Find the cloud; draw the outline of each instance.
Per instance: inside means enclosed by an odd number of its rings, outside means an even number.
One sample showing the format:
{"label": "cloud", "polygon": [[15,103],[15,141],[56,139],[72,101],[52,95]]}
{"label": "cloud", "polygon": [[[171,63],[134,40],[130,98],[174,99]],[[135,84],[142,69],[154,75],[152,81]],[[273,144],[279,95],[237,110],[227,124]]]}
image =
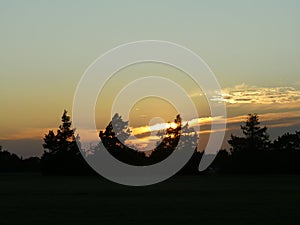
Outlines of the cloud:
{"label": "cloud", "polygon": [[57,130],[57,128],[18,128],[18,129],[5,132],[1,133],[1,137],[0,140],[11,140],[30,139],[42,139],[44,136],[46,134],[50,131],[48,130],[53,130],[55,133]]}
{"label": "cloud", "polygon": [[300,90],[296,89],[292,87],[265,87],[249,86],[245,84],[242,84],[229,88],[222,89],[222,93],[219,93],[210,100],[217,101],[223,101],[229,104],[262,104],[266,105],[275,104],[291,104],[300,103]]}
{"label": "cloud", "polygon": [[[284,112],[278,112],[266,113],[258,114],[261,122],[261,126],[267,126],[272,134],[272,129],[278,128],[295,127],[300,126],[300,110],[296,111]],[[199,144],[199,149],[204,149],[208,138],[207,134],[208,135],[214,132],[220,132],[223,130],[211,130],[210,124],[213,120],[217,123],[224,123],[224,118],[216,117],[217,118],[208,117],[196,118],[189,121],[190,127],[193,127],[200,124],[200,131],[197,133],[200,134],[200,140],[203,142]],[[166,128],[166,124],[158,124],[151,128],[147,126],[136,128],[132,128],[139,132],[140,136],[144,131],[148,132],[148,135],[137,139],[131,142],[130,143],[142,146],[149,144],[152,146],[158,141],[158,137],[154,137],[156,129],[153,129],[154,127],[164,129]],[[226,144],[229,137],[230,133],[238,131],[240,133],[240,125],[244,123],[247,119],[248,115],[239,115],[235,116],[229,117],[226,120],[226,133],[224,141],[224,147],[228,147]],[[283,133],[278,133],[271,135],[275,137]],[[149,134],[150,130],[152,131],[150,136]],[[204,134],[204,139],[202,138]]]}
{"label": "cloud", "polygon": [[[173,123],[160,123],[154,124],[150,126],[130,127],[131,132],[132,130],[132,135],[133,135],[137,136],[151,133],[155,133],[161,130],[164,130],[170,127],[170,126],[174,128],[177,126],[176,124],[172,122]],[[187,121],[182,121],[182,124],[184,124],[188,123],[190,127],[194,127],[195,128],[198,126],[209,126],[213,120],[216,123],[224,123],[225,121],[225,119],[221,117],[200,117],[202,118],[197,118]]]}

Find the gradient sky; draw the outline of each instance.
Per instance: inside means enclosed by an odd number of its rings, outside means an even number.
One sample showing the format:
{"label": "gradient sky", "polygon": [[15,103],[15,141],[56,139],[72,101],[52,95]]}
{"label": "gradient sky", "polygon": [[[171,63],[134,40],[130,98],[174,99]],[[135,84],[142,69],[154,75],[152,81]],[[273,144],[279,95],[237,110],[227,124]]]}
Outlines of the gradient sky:
{"label": "gradient sky", "polygon": [[[201,56],[214,72],[223,90],[227,105],[230,132],[238,127],[239,121],[244,120],[246,114],[256,112],[262,115],[261,119],[269,126],[272,137],[287,131],[292,132],[296,129],[300,130],[300,42],[300,1],[162,1],[25,1],[1,0],[0,5],[0,106],[0,143],[6,149],[24,156],[42,154],[42,139],[47,130],[58,127],[63,109],[67,109],[71,112],[74,93],[77,85],[86,68],[99,56],[112,48],[125,43],[139,40],[152,39],[171,41],[187,47]],[[187,88],[194,85],[187,81],[179,80]],[[97,113],[101,113],[101,108],[97,108]],[[106,121],[99,123],[100,128]]]}

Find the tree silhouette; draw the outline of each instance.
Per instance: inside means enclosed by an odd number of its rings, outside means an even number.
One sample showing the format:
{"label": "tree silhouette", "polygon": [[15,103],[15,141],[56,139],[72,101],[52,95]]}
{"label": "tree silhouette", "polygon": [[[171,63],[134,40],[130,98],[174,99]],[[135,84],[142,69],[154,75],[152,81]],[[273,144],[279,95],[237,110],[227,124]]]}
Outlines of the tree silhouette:
{"label": "tree silhouette", "polygon": [[227,141],[231,146],[230,150],[231,154],[227,163],[223,163],[223,169],[242,173],[258,173],[265,172],[271,170],[270,161],[270,155],[267,150],[270,150],[270,145],[269,136],[267,133],[267,127],[260,127],[259,116],[256,114],[248,114],[248,117],[244,125],[240,125],[244,136],[240,137],[231,134],[231,138]]}
{"label": "tree silhouette", "polygon": [[0,172],[17,172],[21,170],[22,163],[22,159],[17,156],[16,154],[8,152],[9,151],[3,150],[2,146],[0,146]]}
{"label": "tree silhouette", "polygon": [[272,143],[269,140],[266,127],[260,127],[259,117],[255,114],[249,114],[247,120],[244,125],[241,126],[244,136],[240,137],[232,135],[228,142],[231,146],[229,154],[224,150],[219,152],[213,163],[213,166],[220,168],[220,172],[231,173],[253,173],[257,174],[272,173],[300,173],[300,132],[296,131],[294,134],[286,133],[280,136]]}
{"label": "tree silhouette", "polygon": [[[131,131],[128,127],[128,121],[123,121],[122,117],[118,114],[115,114],[110,122],[104,131],[100,131],[99,136],[103,145],[109,153],[117,159],[123,162],[131,165],[144,166],[151,165],[159,162],[167,158],[175,149],[182,150],[185,148],[193,146],[196,148],[197,142],[197,135],[194,129],[190,128],[188,124],[182,127],[182,120],[180,116],[181,115],[177,115],[173,123],[168,122],[168,128],[164,131],[159,131],[157,134],[161,139],[157,146],[151,151],[150,155],[146,155],[144,152],[138,151],[129,147],[124,144],[124,141],[127,140],[130,135]],[[181,144],[182,145],[178,146],[180,136],[182,139]],[[94,152],[97,154],[97,151]]]}
{"label": "tree silhouette", "polygon": [[31,157],[24,159],[15,154],[3,149],[1,145],[0,147],[0,172],[40,172],[40,158],[38,157]]}
{"label": "tree silhouette", "polygon": [[68,115],[66,110],[64,110],[61,120],[62,123],[56,133],[56,134],[51,130],[45,135],[43,147],[45,148],[44,153],[41,158],[42,170],[42,174],[55,174],[59,175],[70,174],[88,174],[93,172],[81,155],[80,150],[76,141],[79,142],[79,136],[75,137],[75,130],[71,126],[72,123]]}
{"label": "tree silhouette", "polygon": [[300,131],[296,131],[294,134],[286,133],[281,136],[278,137],[274,142],[273,146],[275,150],[284,151],[300,151]]}
{"label": "tree silhouette", "polygon": [[295,133],[286,133],[280,136],[274,141],[272,150],[273,154],[273,155],[277,157],[275,158],[277,167],[277,171],[281,172],[294,173],[300,173],[300,131],[296,131]]}
{"label": "tree silhouette", "polygon": [[258,150],[266,150],[269,146],[270,145],[269,136],[267,133],[267,127],[260,127],[259,117],[256,113],[254,114],[248,114],[248,117],[246,123],[245,121],[245,125],[241,125],[241,128],[244,135],[244,137],[239,137],[232,134],[230,140],[228,140],[228,142],[231,146],[231,151],[238,151],[245,150],[243,151]]}
{"label": "tree silhouette", "polygon": [[[145,165],[145,156],[144,152],[140,152],[126,146],[124,143],[129,137],[131,132],[128,126],[128,121],[124,121],[120,115],[117,112],[113,117],[111,122],[108,125],[104,131],[100,131],[99,136],[106,150],[113,156],[117,159],[125,163],[132,165]],[[94,153],[97,154],[97,151]]]}
{"label": "tree silhouette", "polygon": [[51,129],[48,134],[45,135],[43,147],[44,147],[46,153],[52,154],[56,154],[57,152],[68,151],[74,151],[79,150],[75,148],[76,144],[76,138],[80,138],[74,136],[75,131],[76,130],[71,128],[71,123],[70,116],[67,115],[67,111],[65,109],[64,112],[61,118],[62,123],[57,131],[57,135]]}
{"label": "tree silhouette", "polygon": [[194,148],[196,151],[197,149],[198,141],[198,137],[197,133],[194,128],[189,127],[189,125],[187,122],[181,129],[181,141],[179,144],[178,148],[181,150],[188,148]]}
{"label": "tree silhouette", "polygon": [[113,117],[111,122],[108,125],[105,130],[106,131],[100,131],[99,136],[103,143],[106,148],[110,149],[114,149],[118,147],[123,148],[126,146],[123,143],[127,140],[130,135],[131,131],[128,127],[128,121],[123,121],[122,117],[121,117],[117,112]]}
{"label": "tree silhouette", "polygon": [[[228,142],[231,146],[229,152],[225,149],[220,150],[211,166],[214,172],[230,173],[300,173],[300,131],[295,131],[295,133],[286,133],[280,136],[272,143],[269,141],[269,137],[267,133],[267,127],[260,127],[259,118],[257,114],[248,114],[248,118],[241,127],[243,137],[236,136],[232,134]],[[175,151],[184,151],[188,148],[194,147],[195,151],[188,163],[176,174],[199,174],[198,167],[200,161],[203,153],[197,151],[197,132],[186,123],[184,126],[180,115],[177,115],[173,123],[169,122],[166,130],[156,132],[160,139],[155,148],[149,153],[141,152],[127,146],[123,143],[130,137],[131,132],[128,126],[128,122],[123,120],[119,114],[115,114],[105,130],[99,132],[99,136],[106,149],[101,149],[107,151],[120,161],[131,165],[144,166],[155,164],[165,159]],[[56,133],[52,130],[45,134],[44,142],[43,146],[45,150],[40,160],[38,157],[32,157],[25,159],[7,151],[0,145],[0,172],[19,172],[24,171],[37,172],[41,170],[43,174],[68,175],[89,175],[96,174],[89,166],[84,159],[80,152],[79,136],[75,137],[75,130],[72,126],[71,120],[65,109],[61,118],[62,123],[59,127]],[[102,145],[92,146],[91,152],[97,153]]]}
{"label": "tree silhouette", "polygon": [[159,136],[161,140],[159,141],[157,146],[152,152],[149,158],[152,164],[158,163],[168,157],[174,151],[178,144],[182,131],[181,132],[182,126],[182,120],[180,116],[178,114],[174,120],[174,123],[168,122],[168,126],[166,130],[167,131],[162,130],[157,132],[157,136]]}

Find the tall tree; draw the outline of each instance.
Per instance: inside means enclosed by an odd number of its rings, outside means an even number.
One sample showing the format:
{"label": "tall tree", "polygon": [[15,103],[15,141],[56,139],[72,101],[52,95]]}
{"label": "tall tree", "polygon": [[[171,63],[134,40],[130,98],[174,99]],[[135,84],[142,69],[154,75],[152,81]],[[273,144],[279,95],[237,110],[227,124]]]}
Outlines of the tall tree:
{"label": "tall tree", "polygon": [[81,155],[79,147],[76,141],[79,141],[79,136],[75,137],[75,129],[71,128],[72,123],[70,118],[67,114],[67,110],[64,110],[61,120],[62,123],[59,127],[55,135],[54,130],[51,130],[45,135],[43,147],[45,149],[41,159],[42,169],[43,174],[83,174],[90,173],[91,169],[85,161],[82,155]]}
{"label": "tall tree", "polygon": [[108,125],[104,131],[100,131],[99,136],[103,143],[106,148],[111,149],[118,148],[116,147],[124,148],[123,144],[125,140],[127,140],[130,135],[131,132],[128,126],[128,121],[123,121],[122,116],[120,116],[117,112],[113,117],[111,122]]}
{"label": "tall tree", "polygon": [[245,125],[241,125],[241,128],[244,135],[244,137],[239,137],[232,134],[230,139],[228,142],[231,146],[231,151],[235,151],[246,150],[246,151],[253,150],[263,150],[268,149],[270,144],[269,137],[266,126],[262,127],[260,126],[259,117],[256,113],[254,114],[248,114],[248,117],[245,123]]}
{"label": "tall tree", "polygon": [[[178,114],[174,120],[174,123],[168,122],[168,126],[165,132],[165,130],[164,130],[157,132],[157,136],[159,136],[161,140],[158,142],[162,143],[160,144],[163,149],[169,149],[172,153],[172,150],[171,149],[176,147],[178,145],[179,137],[181,136],[182,130],[182,119],[180,115]],[[161,148],[156,149],[157,150]]]}
{"label": "tall tree", "polygon": [[241,125],[243,136],[239,137],[232,134],[230,140],[227,141],[231,146],[231,154],[228,163],[223,164],[224,170],[231,171],[249,173],[259,173],[269,171],[271,168],[269,163],[270,161],[270,156],[269,152],[270,148],[270,144],[269,137],[267,133],[267,127],[261,127],[260,125],[259,118],[257,114],[248,114],[248,117],[244,125]]}
{"label": "tall tree", "polygon": [[[129,137],[131,132],[128,126],[128,121],[124,121],[120,115],[117,112],[113,117],[111,122],[108,125],[104,131],[100,131],[99,136],[103,145],[108,152],[117,159],[125,163],[132,165],[145,165],[145,156],[144,152],[138,151],[126,146],[124,143]],[[99,144],[98,150],[94,151],[96,155],[101,148]]]}
{"label": "tall tree", "polygon": [[67,111],[65,109],[64,111],[61,120],[62,124],[59,127],[56,134],[51,129],[48,134],[45,135],[43,147],[44,147],[46,153],[54,154],[58,152],[59,151],[74,151],[76,148],[76,138],[74,134],[76,130],[71,128],[71,124],[70,116],[67,115]]}

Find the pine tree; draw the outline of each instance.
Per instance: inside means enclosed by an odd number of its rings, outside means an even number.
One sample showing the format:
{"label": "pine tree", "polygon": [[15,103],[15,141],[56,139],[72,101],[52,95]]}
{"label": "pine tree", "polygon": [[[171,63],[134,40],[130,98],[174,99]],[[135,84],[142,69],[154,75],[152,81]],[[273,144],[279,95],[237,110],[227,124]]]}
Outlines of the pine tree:
{"label": "pine tree", "polygon": [[91,173],[91,170],[80,153],[79,136],[75,137],[75,129],[71,128],[72,123],[70,117],[65,109],[61,119],[62,124],[59,127],[55,135],[54,130],[51,130],[45,135],[43,147],[45,148],[44,153],[41,159],[42,169],[43,174],[77,174],[84,174]]}
{"label": "pine tree", "polygon": [[231,133],[231,138],[228,142],[231,146],[231,151],[235,151],[246,150],[246,151],[253,150],[263,150],[268,149],[269,145],[270,145],[269,136],[267,133],[267,127],[260,127],[259,117],[256,113],[254,114],[248,114],[248,117],[246,123],[245,121],[245,125],[241,125],[241,128],[244,135],[244,137],[239,137],[232,134]]}
{"label": "pine tree", "polygon": [[120,116],[117,112],[113,117],[111,122],[108,125],[105,130],[106,131],[100,131],[99,136],[103,143],[106,148],[113,149],[118,147],[124,148],[124,147],[123,143],[127,140],[130,135],[131,132],[128,126],[128,121],[123,121],[122,116]]}
{"label": "pine tree", "polygon": [[65,109],[64,112],[61,118],[62,123],[57,131],[57,135],[51,129],[48,134],[45,135],[43,147],[44,147],[45,151],[51,154],[55,154],[59,151],[70,151],[75,147],[76,143],[76,138],[74,134],[76,130],[71,128],[71,124],[70,116],[67,115],[67,111]]}

